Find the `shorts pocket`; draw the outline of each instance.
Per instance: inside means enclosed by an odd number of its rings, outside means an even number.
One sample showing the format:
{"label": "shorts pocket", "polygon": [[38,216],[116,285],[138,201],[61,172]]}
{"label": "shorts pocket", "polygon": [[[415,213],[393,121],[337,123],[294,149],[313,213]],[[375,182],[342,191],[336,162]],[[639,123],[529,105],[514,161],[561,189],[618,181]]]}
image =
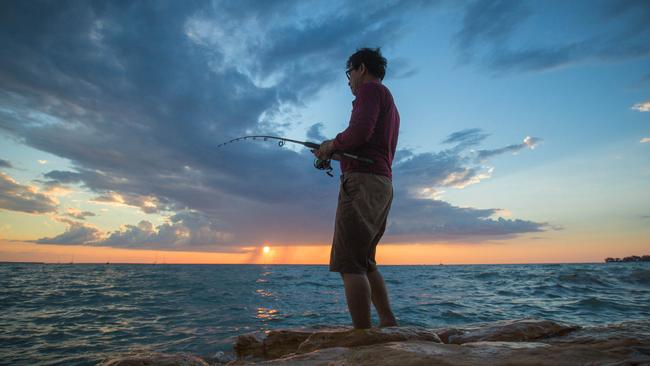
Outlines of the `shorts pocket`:
{"label": "shorts pocket", "polygon": [[354,200],[360,195],[361,189],[359,182],[358,177],[352,174],[351,175],[347,175],[342,178],[341,187],[340,186],[341,191],[346,198],[350,200]]}

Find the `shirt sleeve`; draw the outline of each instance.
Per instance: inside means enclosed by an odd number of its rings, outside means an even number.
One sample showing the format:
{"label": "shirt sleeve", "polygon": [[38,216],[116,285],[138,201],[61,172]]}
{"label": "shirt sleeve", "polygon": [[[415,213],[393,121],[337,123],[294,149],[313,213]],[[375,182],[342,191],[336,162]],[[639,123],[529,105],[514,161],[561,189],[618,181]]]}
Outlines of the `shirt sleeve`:
{"label": "shirt sleeve", "polygon": [[349,151],[357,149],[369,141],[374,131],[379,116],[381,103],[380,86],[372,82],[368,82],[359,87],[358,94],[353,104],[353,108],[349,125],[345,130],[337,135],[333,143],[333,149],[336,151]]}

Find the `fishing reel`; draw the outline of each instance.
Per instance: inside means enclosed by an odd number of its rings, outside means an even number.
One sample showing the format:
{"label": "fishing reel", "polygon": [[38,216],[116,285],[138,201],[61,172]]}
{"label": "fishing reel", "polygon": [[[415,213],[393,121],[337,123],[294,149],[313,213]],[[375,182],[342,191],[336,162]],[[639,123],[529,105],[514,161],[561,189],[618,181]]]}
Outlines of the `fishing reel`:
{"label": "fishing reel", "polygon": [[331,159],[321,159],[317,158],[314,162],[314,167],[319,170],[325,170],[326,174],[330,176],[331,177],[333,177],[333,174],[331,173],[333,169],[331,165]]}

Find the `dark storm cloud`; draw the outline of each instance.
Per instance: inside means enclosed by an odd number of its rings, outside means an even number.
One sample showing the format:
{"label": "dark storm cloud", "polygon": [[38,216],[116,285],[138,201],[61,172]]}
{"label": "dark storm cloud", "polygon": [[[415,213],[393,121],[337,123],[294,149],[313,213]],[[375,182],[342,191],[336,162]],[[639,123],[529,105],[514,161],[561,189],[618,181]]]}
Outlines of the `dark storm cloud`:
{"label": "dark storm cloud", "polygon": [[2,159],[0,159],[0,168],[13,168],[13,166],[10,161]]}
{"label": "dark storm cloud", "polygon": [[[274,244],[313,244],[330,242],[338,182],[312,167],[313,155],[306,149],[279,148],[275,142],[246,141],[215,148],[220,142],[249,133],[291,133],[293,125],[283,122],[286,106],[300,107],[325,86],[338,81],[345,87],[343,73],[346,59],[357,47],[382,45],[386,51],[402,35],[411,15],[431,5],[426,1],[343,2],[334,9],[319,2],[227,2],[211,4],[200,2],[56,2],[0,2],[0,129],[32,147],[70,160],[73,167],[70,171],[51,171],[45,175],[51,188],[77,183],[95,194],[95,203],[124,204],[168,216],[169,222],[156,226],[146,220],[106,234],[89,225],[70,221],[66,232],[56,237],[39,239],[39,243],[91,243],[97,245],[199,250],[237,250],[238,246],[268,242]],[[406,203],[396,202],[396,233],[412,211],[423,213],[421,225],[414,223],[412,235],[428,235],[429,241],[444,237],[427,229],[425,223],[436,211],[446,215],[451,209],[440,202],[411,196],[418,189],[437,187],[460,187],[481,179],[483,168],[461,153],[467,145],[454,140],[455,148],[438,153],[418,154],[403,149],[394,167],[400,183],[396,197],[403,197]],[[523,232],[524,226],[489,220],[483,210],[463,209],[453,217],[464,222],[447,223],[447,234],[463,239],[463,227],[473,237],[479,232],[496,236],[484,225],[503,226],[498,235]],[[39,197],[42,207],[35,212],[54,212],[55,206],[45,197]],[[318,124],[309,129],[307,139],[324,139]],[[413,71],[389,71],[389,75],[406,75]],[[479,130],[472,145],[484,139]]]}
{"label": "dark storm cloud", "polygon": [[58,204],[54,199],[47,195],[39,192],[33,187],[20,184],[4,172],[0,172],[0,209],[29,213],[50,213],[56,211]]}
{"label": "dark storm cloud", "polygon": [[[539,40],[528,40],[525,45],[514,44],[513,35],[522,28],[522,24],[540,15],[533,10],[533,3],[511,0],[479,0],[471,3],[465,8],[462,26],[454,38],[462,63],[477,61],[498,73],[513,72],[539,71],[596,59],[601,61],[612,62],[634,58],[649,57],[650,51],[650,3],[646,1],[620,1],[596,2],[586,10],[598,25],[586,31],[576,40],[566,37],[566,42],[541,46],[535,45]],[[583,13],[574,16],[585,16]]]}

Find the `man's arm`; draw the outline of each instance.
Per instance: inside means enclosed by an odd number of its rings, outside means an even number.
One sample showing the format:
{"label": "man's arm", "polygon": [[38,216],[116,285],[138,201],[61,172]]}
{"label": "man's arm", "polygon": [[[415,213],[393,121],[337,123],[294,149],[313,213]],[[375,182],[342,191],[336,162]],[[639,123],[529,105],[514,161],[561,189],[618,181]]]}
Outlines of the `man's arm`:
{"label": "man's arm", "polygon": [[332,142],[332,151],[352,151],[362,146],[368,142],[374,131],[380,112],[380,86],[374,83],[369,82],[364,84],[359,88],[357,97],[354,103],[353,109],[349,125],[344,131],[338,134]]}

